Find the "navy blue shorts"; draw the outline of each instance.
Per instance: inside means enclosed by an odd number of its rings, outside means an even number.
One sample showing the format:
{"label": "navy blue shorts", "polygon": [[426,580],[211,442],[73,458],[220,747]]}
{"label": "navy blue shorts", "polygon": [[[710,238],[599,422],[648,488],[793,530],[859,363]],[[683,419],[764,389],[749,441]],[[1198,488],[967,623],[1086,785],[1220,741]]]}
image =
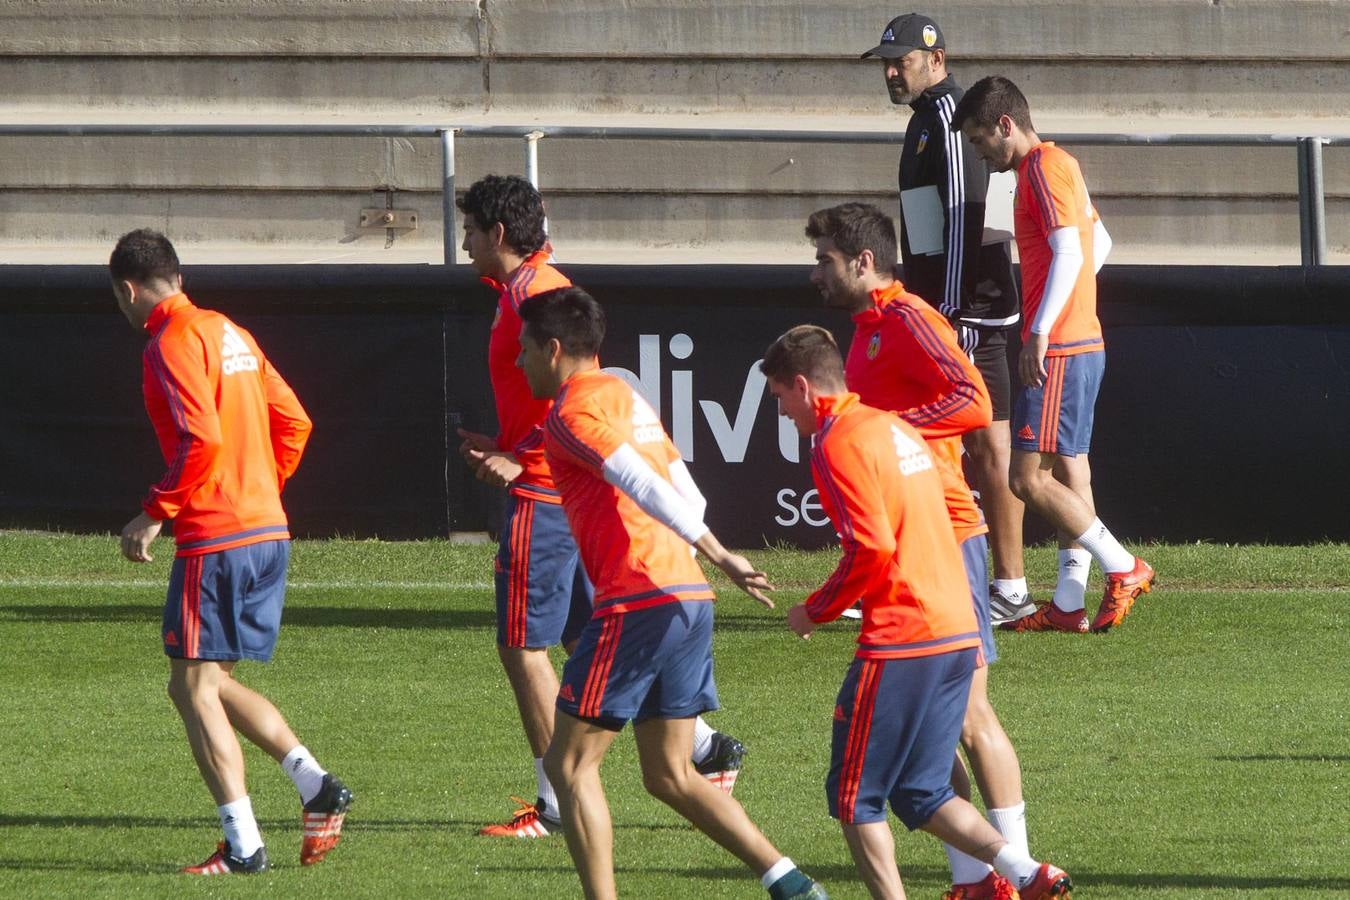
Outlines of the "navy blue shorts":
{"label": "navy blue shorts", "polygon": [[974,647],[932,656],[898,659],[855,659],[847,672],[835,706],[831,761],[826,787],[830,815],[846,824],[864,824],[886,820],[886,801],[909,830],[923,826],[941,806],[956,796],[949,781],[966,708],[977,652]]}
{"label": "navy blue shorts", "polygon": [[271,658],[278,635],[284,602],[290,541],[278,539],[197,556],[177,557],[172,565],[162,625],[163,652],[171,658],[228,661],[247,659],[266,661]]}
{"label": "navy blue shorts", "polygon": [[641,722],[651,718],[674,719],[692,717],[718,708],[711,650],[713,603],[706,601],[674,601],[625,613],[599,616],[589,621],[576,648],[564,666],[556,708],[571,715],[615,730],[629,721]]}
{"label": "navy blue shorts", "polygon": [[1020,386],[1015,398],[1011,424],[1012,445],[1015,449],[1070,457],[1088,453],[1093,429],[1095,403],[1104,373],[1105,351],[1094,351],[1070,356],[1046,357],[1047,379],[1041,387]]}
{"label": "navy blue shorts", "polygon": [[580,561],[579,552],[561,505],[509,493],[494,571],[498,645],[517,648],[541,648],[570,643],[579,636],[592,614],[593,589]]}
{"label": "navy blue shorts", "polygon": [[962,541],[961,550],[982,645],[982,658],[976,666],[986,665],[997,660],[997,654],[990,611],[987,552],[987,539],[985,535],[977,535]]}

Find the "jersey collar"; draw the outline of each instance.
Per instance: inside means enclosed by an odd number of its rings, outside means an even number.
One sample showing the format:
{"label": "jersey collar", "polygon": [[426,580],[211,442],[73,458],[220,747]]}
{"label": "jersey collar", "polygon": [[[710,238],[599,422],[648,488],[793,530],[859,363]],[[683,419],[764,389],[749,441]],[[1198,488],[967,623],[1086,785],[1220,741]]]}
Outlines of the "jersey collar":
{"label": "jersey collar", "polygon": [[817,397],[815,401],[815,409],[818,427],[823,427],[825,420],[834,417],[844,414],[855,408],[860,404],[859,395],[848,391],[839,394]]}
{"label": "jersey collar", "polygon": [[944,80],[924,91],[909,104],[914,111],[920,111],[934,108],[940,99],[956,90],[957,86],[953,77],[949,74]]}
{"label": "jersey collar", "polygon": [[551,247],[547,242],[542,249],[529,255],[506,281],[500,281],[489,276],[481,276],[481,281],[499,292],[505,292],[519,280],[527,268],[536,270],[543,265],[547,263],[551,254]]}
{"label": "jersey collar", "polygon": [[895,280],[885,287],[872,291],[871,296],[873,302],[872,306],[852,316],[854,322],[861,325],[869,325],[880,321],[884,313],[884,309],[904,294],[904,286],[899,280]]}
{"label": "jersey collar", "polygon": [[166,298],[153,308],[144,326],[145,330],[152,335],[156,334],[162,329],[173,314],[193,305],[185,293],[179,292]]}

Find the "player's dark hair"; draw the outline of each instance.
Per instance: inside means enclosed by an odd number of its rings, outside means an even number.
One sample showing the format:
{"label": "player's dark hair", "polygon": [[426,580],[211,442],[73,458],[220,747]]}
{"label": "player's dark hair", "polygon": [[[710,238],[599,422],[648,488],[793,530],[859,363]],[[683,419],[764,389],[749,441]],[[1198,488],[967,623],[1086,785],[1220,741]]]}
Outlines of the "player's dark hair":
{"label": "player's dark hair", "polygon": [[813,325],[799,325],[790,329],[774,341],[765,352],[759,368],[767,378],[783,383],[791,382],[797,375],[801,375],[818,388],[828,392],[845,390],[845,381],[842,357],[837,343],[829,330]]}
{"label": "player's dark hair", "polygon": [[960,131],[966,123],[981,127],[994,127],[1002,116],[1008,116],[1022,131],[1034,131],[1028,102],[1018,87],[1010,79],[996,75],[981,79],[967,90],[954,111],[951,126],[952,130]]}
{"label": "player's dark hair", "polygon": [[812,213],[805,228],[807,238],[813,240],[823,237],[830,239],[840,251],[850,258],[858,257],[864,249],[872,252],[875,268],[878,273],[889,275],[895,268],[897,260],[896,234],[893,220],[876,206],[860,203],[846,203]]}
{"label": "player's dark hair", "polygon": [[461,212],[473,216],[480,228],[489,229],[500,223],[504,229],[504,243],[522,256],[527,256],[543,248],[547,240],[544,205],[540,194],[530,182],[518,176],[488,175],[470,186],[467,192],[455,202]]}
{"label": "player's dark hair", "polygon": [[172,244],[162,233],[149,229],[139,229],[123,235],[113,249],[109,262],[110,275],[116,281],[131,281],[142,284],[156,280],[172,282],[180,273],[179,259]]}
{"label": "player's dark hair", "polygon": [[590,358],[598,355],[605,335],[606,323],[603,308],[586,292],[574,285],[544,292],[528,298],[520,305],[518,313],[532,340],[541,345],[557,339],[564,355],[573,358]]}

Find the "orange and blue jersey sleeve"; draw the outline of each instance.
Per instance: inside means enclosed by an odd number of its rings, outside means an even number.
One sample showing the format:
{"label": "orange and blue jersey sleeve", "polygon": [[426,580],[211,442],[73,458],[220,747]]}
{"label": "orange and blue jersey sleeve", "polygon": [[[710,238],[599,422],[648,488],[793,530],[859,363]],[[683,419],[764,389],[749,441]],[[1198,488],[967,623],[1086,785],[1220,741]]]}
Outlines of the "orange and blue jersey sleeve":
{"label": "orange and blue jersey sleeve", "polygon": [[586,402],[556,403],[545,420],[544,428],[551,443],[550,451],[603,479],[605,460],[626,443],[626,437],[611,426]]}
{"label": "orange and blue jersey sleeve", "polygon": [[1044,151],[1034,155],[1027,170],[1032,206],[1046,236],[1060,227],[1080,227],[1083,210],[1080,201],[1080,191],[1081,177],[1074,162],[1065,153]]}
{"label": "orange and blue jersey sleeve", "polygon": [[840,535],[842,556],[833,573],[805,602],[808,615],[816,624],[832,621],[863,597],[877,580],[885,576],[896,549],[895,535],[881,499],[881,487],[854,454],[831,453],[828,441],[822,440],[812,455],[812,473],[823,507]]}
{"label": "orange and blue jersey sleeve", "polygon": [[298,467],[312,430],[312,423],[294,391],[262,354],[258,351],[262,364],[272,449],[277,471],[279,489],[292,477]]}
{"label": "orange and blue jersey sleeve", "polygon": [[214,399],[214,392],[206,373],[205,349],[199,340],[172,341],[167,348],[162,340],[152,339],[144,353],[144,390],[147,410],[156,429],[168,468],[159,482],[152,486],[141,506],[148,515],[159,520],[175,518],[197,489],[210,477],[222,447],[222,430]]}
{"label": "orange and blue jersey sleeve", "polygon": [[987,426],[992,422],[992,403],[982,375],[958,345],[955,330],[935,312],[932,317],[916,308],[896,304],[912,343],[910,358],[926,360],[926,365],[915,364],[907,368],[915,377],[924,381],[924,394],[935,398],[923,404],[894,412],[928,440],[962,435]]}

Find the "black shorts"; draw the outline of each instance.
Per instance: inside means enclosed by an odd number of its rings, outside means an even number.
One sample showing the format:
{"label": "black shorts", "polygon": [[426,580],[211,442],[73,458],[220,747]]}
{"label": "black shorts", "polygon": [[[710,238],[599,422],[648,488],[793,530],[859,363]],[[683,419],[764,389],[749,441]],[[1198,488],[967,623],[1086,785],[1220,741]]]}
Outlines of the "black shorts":
{"label": "black shorts", "polygon": [[1010,419],[1011,407],[1011,375],[1008,354],[1008,336],[1006,332],[990,331],[978,331],[978,343],[971,354],[972,360],[984,379],[991,398],[994,421],[1006,421]]}

